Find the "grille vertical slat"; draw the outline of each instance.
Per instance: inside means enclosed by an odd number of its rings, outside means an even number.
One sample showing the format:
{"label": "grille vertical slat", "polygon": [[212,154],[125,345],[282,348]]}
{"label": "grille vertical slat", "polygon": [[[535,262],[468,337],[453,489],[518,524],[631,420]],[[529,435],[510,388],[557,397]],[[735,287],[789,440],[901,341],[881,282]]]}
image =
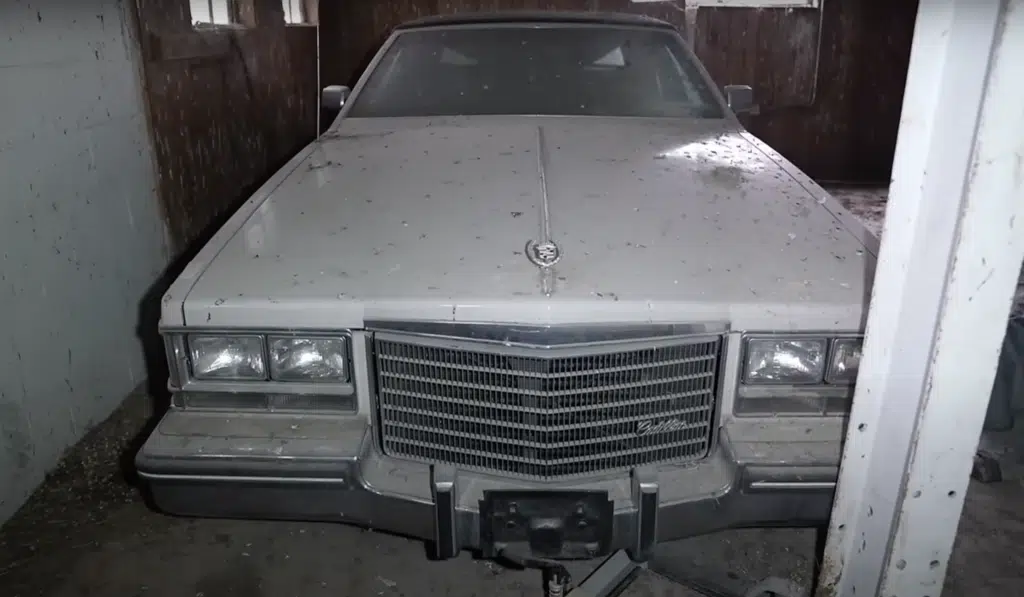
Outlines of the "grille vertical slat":
{"label": "grille vertical slat", "polygon": [[666,461],[691,461],[706,455],[711,439],[722,338],[718,336],[683,337],[638,343],[583,346],[566,350],[519,346],[511,350],[503,345],[465,340],[440,341],[435,338],[398,334],[379,334],[374,339],[380,433],[385,454],[519,476],[546,479],[619,470]]}

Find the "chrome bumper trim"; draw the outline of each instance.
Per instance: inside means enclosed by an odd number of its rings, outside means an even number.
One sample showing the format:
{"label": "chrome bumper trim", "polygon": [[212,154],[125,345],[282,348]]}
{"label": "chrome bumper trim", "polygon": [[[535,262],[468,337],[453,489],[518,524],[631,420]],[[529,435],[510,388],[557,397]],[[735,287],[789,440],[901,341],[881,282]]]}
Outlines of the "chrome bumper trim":
{"label": "chrome bumper trim", "polygon": [[836,482],[820,481],[815,482],[799,481],[751,481],[748,486],[753,491],[790,490],[834,490],[837,484]]}
{"label": "chrome bumper trim", "polygon": [[456,503],[457,497],[457,489],[456,484],[457,474],[454,468],[436,465],[431,467],[431,480],[432,494],[434,501],[433,509],[434,519],[434,541],[435,557],[440,560],[453,558],[457,556],[460,550],[458,543]]}
{"label": "chrome bumper trim", "polygon": [[[685,465],[636,469],[628,476],[536,484],[441,467],[427,468],[380,455],[368,427],[361,436],[354,434],[349,443],[331,445],[331,456],[291,452],[287,460],[269,458],[217,457],[227,436],[184,442],[181,437],[154,432],[136,458],[139,474],[148,482],[155,505],[168,513],[200,517],[339,521],[434,542],[438,558],[454,557],[463,549],[480,547],[479,499],[484,490],[537,488],[606,490],[615,507],[611,548],[628,550],[638,561],[646,558],[657,543],[731,528],[775,526],[817,526],[828,522],[839,463],[786,461],[785,467],[761,461],[737,462],[727,434],[722,433],[717,447],[706,460]],[[321,443],[310,441],[311,450]]]}
{"label": "chrome bumper trim", "polygon": [[341,486],[348,486],[348,481],[344,478],[312,477],[285,477],[263,476],[222,475],[204,474],[173,474],[153,473],[138,471],[139,476],[147,481],[168,482],[176,481],[198,483],[206,482],[229,483],[250,483],[292,485],[304,485],[317,484]]}
{"label": "chrome bumper trim", "polygon": [[632,559],[639,562],[646,561],[652,555],[657,542],[659,499],[659,487],[655,470],[648,469],[635,469],[632,473],[632,495],[633,503],[636,509],[635,522],[635,542],[629,551]]}

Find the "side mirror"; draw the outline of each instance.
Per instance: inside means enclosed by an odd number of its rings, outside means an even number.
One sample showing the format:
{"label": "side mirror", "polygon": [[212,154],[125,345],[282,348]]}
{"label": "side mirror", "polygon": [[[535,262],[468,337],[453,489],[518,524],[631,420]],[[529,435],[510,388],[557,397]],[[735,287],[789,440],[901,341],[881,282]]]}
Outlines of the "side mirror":
{"label": "side mirror", "polygon": [[322,107],[331,110],[339,110],[343,107],[349,96],[350,90],[347,86],[337,85],[331,85],[324,88],[322,92],[321,101]]}
{"label": "side mirror", "polygon": [[750,85],[725,85],[724,90],[729,108],[736,114],[757,114],[759,110],[754,103],[753,91]]}

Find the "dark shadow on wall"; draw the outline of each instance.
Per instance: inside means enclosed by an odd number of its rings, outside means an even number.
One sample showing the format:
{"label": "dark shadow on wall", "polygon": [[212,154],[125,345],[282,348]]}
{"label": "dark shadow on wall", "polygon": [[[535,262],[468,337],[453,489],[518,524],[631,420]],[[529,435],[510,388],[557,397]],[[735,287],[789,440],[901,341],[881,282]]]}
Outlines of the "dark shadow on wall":
{"label": "dark shadow on wall", "polygon": [[[146,391],[151,404],[152,413],[143,429],[126,449],[122,457],[122,467],[126,479],[133,483],[137,482],[134,461],[135,455],[170,406],[170,393],[167,386],[168,374],[168,363],[163,338],[160,333],[162,299],[171,285],[216,232],[222,228],[239,207],[257,191],[265,181],[261,179],[239,189],[237,194],[224,212],[197,234],[196,238],[176,256],[146,293],[138,308],[136,333],[143,348],[147,375]],[[288,162],[290,156],[268,169],[267,178]]]}
{"label": "dark shadow on wall", "polygon": [[198,31],[190,24],[189,3],[182,0],[139,0],[133,3],[143,61],[143,85],[157,173],[158,193],[172,242],[173,259],[138,306],[137,334],[145,353],[151,414],[145,426],[125,448],[120,460],[124,479],[136,484],[135,455],[169,406],[168,366],[159,329],[162,297],[178,275],[231,216],[268,178],[317,135],[316,120],[319,103],[317,85],[317,28],[284,25],[281,0],[243,0],[243,25],[237,28]]}

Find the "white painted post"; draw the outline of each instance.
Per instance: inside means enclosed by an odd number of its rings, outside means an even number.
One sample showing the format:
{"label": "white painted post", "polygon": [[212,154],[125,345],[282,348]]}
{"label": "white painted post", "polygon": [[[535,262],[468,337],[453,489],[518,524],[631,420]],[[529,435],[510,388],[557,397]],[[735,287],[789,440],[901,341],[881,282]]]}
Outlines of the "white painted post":
{"label": "white painted post", "polygon": [[1013,226],[1024,210],[1024,78],[1014,75],[1014,61],[1024,54],[1024,0],[920,0],[884,231],[867,327],[867,337],[845,447],[818,596],[939,597],[990,392],[1013,291],[1024,256],[1024,232]]}

